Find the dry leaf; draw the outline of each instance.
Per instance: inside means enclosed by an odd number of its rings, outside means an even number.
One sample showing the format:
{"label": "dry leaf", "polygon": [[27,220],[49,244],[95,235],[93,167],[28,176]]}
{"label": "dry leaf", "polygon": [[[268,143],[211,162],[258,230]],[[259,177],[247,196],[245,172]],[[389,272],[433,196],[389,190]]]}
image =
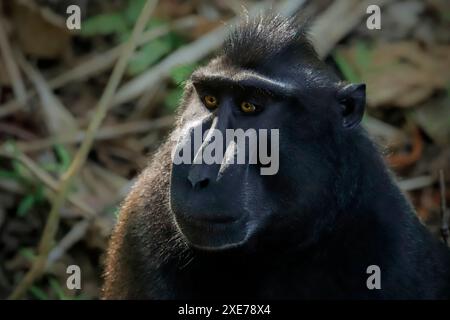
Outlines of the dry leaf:
{"label": "dry leaf", "polygon": [[437,145],[446,146],[450,145],[450,97],[447,96],[440,99],[434,99],[423,106],[414,110],[411,115],[414,120],[427,134]]}
{"label": "dry leaf", "polygon": [[12,20],[20,48],[26,53],[41,58],[56,58],[62,56],[67,49],[69,48],[71,35],[67,29],[56,25],[45,18],[40,11],[34,10],[28,6],[23,5],[14,1],[12,8]]}
{"label": "dry leaf", "polygon": [[367,83],[368,97],[368,104],[372,107],[392,106],[399,107],[411,107],[420,104],[430,97],[436,90],[444,89],[449,79],[449,66],[450,46],[437,46],[424,49],[414,42],[378,43],[370,52],[370,59],[365,67],[357,64],[357,46],[352,47],[343,53],[347,60],[353,67],[362,81]]}
{"label": "dry leaf", "polygon": [[42,115],[47,129],[52,135],[61,134],[72,134],[77,131],[78,124],[74,116],[65,107],[61,102],[59,98],[55,95],[42,75],[38,70],[34,68],[23,58],[18,61],[21,63],[23,69],[35,87],[40,98],[42,107]]}
{"label": "dry leaf", "polygon": [[199,0],[188,1],[176,0],[167,0],[163,1],[160,1],[155,11],[154,16],[161,17],[166,17],[175,18],[184,17],[195,12],[196,7],[198,4]]}

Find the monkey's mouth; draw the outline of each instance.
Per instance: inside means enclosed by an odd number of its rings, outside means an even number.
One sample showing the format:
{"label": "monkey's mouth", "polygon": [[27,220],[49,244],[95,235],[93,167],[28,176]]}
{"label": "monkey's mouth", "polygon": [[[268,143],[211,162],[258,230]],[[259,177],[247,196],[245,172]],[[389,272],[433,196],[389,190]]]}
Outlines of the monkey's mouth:
{"label": "monkey's mouth", "polygon": [[210,215],[207,217],[195,218],[186,216],[182,214],[178,214],[176,217],[176,224],[191,246],[197,249],[209,251],[217,251],[230,249],[238,247],[244,244],[248,239],[250,234],[248,226],[248,219],[246,215],[237,218],[229,216],[218,216]]}

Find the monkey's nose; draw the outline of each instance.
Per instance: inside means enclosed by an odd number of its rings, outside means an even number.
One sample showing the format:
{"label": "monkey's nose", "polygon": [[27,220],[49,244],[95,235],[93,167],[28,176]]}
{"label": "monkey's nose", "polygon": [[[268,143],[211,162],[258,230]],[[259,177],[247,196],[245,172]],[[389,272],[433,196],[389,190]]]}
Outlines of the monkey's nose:
{"label": "monkey's nose", "polygon": [[195,189],[202,189],[207,187],[210,181],[208,177],[202,174],[203,173],[199,170],[191,170],[187,178],[191,184],[191,186]]}

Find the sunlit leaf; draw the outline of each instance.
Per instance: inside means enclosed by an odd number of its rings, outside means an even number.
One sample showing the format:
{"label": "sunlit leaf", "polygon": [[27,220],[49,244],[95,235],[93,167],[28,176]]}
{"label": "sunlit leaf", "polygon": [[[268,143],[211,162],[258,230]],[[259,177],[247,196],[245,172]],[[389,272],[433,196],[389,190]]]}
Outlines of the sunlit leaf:
{"label": "sunlit leaf", "polygon": [[81,30],[81,34],[85,36],[105,35],[123,32],[127,30],[127,26],[125,18],[122,14],[118,13],[109,13],[107,14],[103,14],[97,15],[88,19],[83,22]]}

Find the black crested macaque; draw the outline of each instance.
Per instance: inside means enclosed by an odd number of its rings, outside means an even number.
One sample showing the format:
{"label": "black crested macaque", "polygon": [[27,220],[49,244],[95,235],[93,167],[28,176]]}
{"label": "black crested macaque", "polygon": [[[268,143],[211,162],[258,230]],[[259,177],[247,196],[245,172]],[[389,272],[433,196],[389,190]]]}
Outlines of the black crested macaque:
{"label": "black crested macaque", "polygon": [[[229,35],[219,56],[193,73],[186,85],[176,128],[142,173],[122,206],[118,223],[112,236],[107,258],[103,299],[209,299],[234,298],[279,299],[450,299],[450,251],[422,225],[408,201],[396,185],[379,152],[360,125],[365,105],[365,84],[345,84],[318,57],[305,34],[305,26],[296,20],[271,15],[254,19],[247,19]],[[242,163],[226,162],[237,155],[233,150],[220,164],[194,161],[200,152],[224,142],[207,134],[193,154],[181,154],[195,144],[194,129],[204,134],[213,128],[225,136],[227,129],[268,129],[279,129],[278,149],[273,148],[273,135],[267,135],[268,151],[279,153],[279,166],[275,174],[262,174],[261,169],[271,166],[260,160]],[[379,266],[379,283],[373,280],[369,266]],[[190,160],[175,164],[175,156],[182,149],[180,156]]]}

